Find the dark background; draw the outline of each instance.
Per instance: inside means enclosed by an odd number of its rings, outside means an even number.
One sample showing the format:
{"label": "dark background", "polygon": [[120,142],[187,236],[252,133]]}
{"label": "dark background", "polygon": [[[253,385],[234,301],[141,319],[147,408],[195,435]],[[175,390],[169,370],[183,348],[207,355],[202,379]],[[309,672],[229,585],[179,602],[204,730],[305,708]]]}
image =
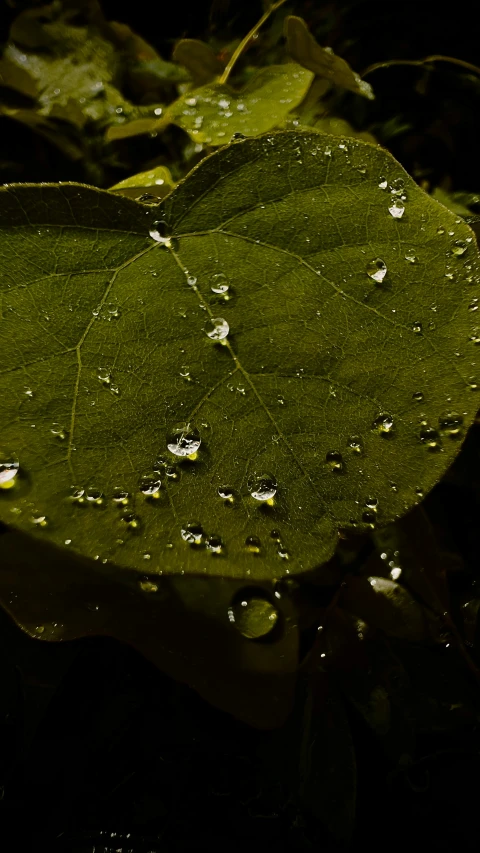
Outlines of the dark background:
{"label": "dark background", "polygon": [[[135,652],[113,640],[96,638],[52,646],[26,638],[0,611],[0,786],[0,849],[7,851],[71,853],[206,851],[332,851],[344,849],[315,818],[297,809],[287,791],[262,785],[261,761],[270,734],[257,732],[207,705],[195,693],[162,675]],[[418,738],[416,766],[408,773],[399,771],[356,711],[348,707],[358,767],[358,816],[352,847],[403,849],[408,845],[437,850],[478,850],[478,806],[480,791],[479,731],[476,719],[449,732],[427,731]],[[480,191],[479,154],[480,77],[447,63],[438,63],[434,71],[407,65],[378,70],[368,77],[378,97],[372,103],[347,95],[338,100],[338,112],[359,129],[371,130],[418,180],[450,190]],[[321,43],[330,45],[360,73],[373,63],[443,54],[480,65],[478,13],[473,17],[474,4],[426,2],[304,2],[288,5],[288,9],[303,16]],[[261,14],[260,2],[145,3],[140,0],[121,9],[111,0],[102,3],[106,17],[127,22],[169,59],[175,40],[185,37],[231,41],[247,32]],[[453,589],[478,584],[479,440],[476,426],[461,476],[436,488],[433,501],[466,568],[463,576],[450,579]],[[0,118],[1,180],[84,180],[80,168],[22,128]],[[29,3],[2,3],[0,39],[6,41],[10,21]],[[156,140],[142,154],[154,158]],[[11,164],[22,164],[21,178]]]}

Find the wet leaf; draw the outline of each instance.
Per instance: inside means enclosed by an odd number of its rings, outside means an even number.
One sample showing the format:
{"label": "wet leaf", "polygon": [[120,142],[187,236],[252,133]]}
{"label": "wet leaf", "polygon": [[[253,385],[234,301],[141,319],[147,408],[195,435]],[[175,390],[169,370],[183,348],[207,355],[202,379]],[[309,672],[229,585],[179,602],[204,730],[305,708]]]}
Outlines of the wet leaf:
{"label": "wet leaf", "polygon": [[[0,494],[0,520],[62,548],[144,573],[146,552],[152,572],[262,579],[308,571],[331,558],[340,529],[365,530],[390,522],[418,502],[417,488],[429,491],[451,463],[478,408],[469,380],[477,354],[469,305],[478,287],[478,254],[469,228],[422,192],[385,151],[364,143],[317,134],[286,132],[235,144],[204,160],[155,210],[109,193],[78,185],[9,187],[0,191],[1,241],[4,270],[0,332],[0,418],[5,482]],[[403,197],[405,209],[401,219],[389,212]]]}
{"label": "wet leaf", "polygon": [[369,83],[361,79],[359,75],[353,71],[345,60],[335,55],[330,48],[322,48],[309,31],[307,26],[302,18],[295,16],[288,16],[285,21],[285,30],[288,52],[294,60],[320,77],[329,80],[334,86],[340,86],[372,100],[374,96],[372,88]]}
{"label": "wet leaf", "polygon": [[195,86],[201,86],[211,81],[222,73],[224,67],[213,50],[208,44],[196,39],[182,39],[176,45],[173,54],[173,59],[185,67],[188,71]]}
{"label": "wet leaf", "polygon": [[142,198],[142,196],[156,197],[160,198],[165,196],[174,186],[174,182],[169,169],[164,166],[159,166],[154,168],[127,178],[111,187],[109,191],[118,193],[137,200],[149,201],[146,198]]}
{"label": "wet leaf", "polygon": [[[258,70],[241,91],[234,90],[227,84],[215,83],[188,91],[170,105],[158,121],[144,126],[136,122],[131,134],[163,130],[170,123],[174,123],[186,131],[195,142],[219,147],[230,141],[235,134],[246,136],[257,136],[281,125],[289,114],[302,100],[312,80],[312,74],[293,62],[282,65],[274,65]],[[122,138],[129,133],[129,124],[121,128],[109,127],[108,139]]]}

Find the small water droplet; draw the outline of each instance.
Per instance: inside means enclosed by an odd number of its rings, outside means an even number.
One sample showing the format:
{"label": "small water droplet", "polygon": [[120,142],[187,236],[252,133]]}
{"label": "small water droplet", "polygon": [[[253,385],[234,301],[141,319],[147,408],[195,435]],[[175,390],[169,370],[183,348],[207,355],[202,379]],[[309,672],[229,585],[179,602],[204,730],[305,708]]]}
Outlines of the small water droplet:
{"label": "small water droplet", "polygon": [[476,345],[480,345],[480,332],[478,329],[474,329],[468,339]]}
{"label": "small water droplet", "polygon": [[158,498],[160,495],[161,484],[161,480],[158,476],[146,474],[141,478],[139,486],[141,493],[147,497],[154,498]]}
{"label": "small water droplet", "polygon": [[421,429],[420,434],[420,440],[429,450],[433,451],[437,451],[441,449],[441,441],[439,433],[434,429],[426,426]]}
{"label": "small water droplet", "polygon": [[259,538],[255,536],[248,536],[245,541],[245,546],[248,552],[257,555],[261,552],[261,542]]}
{"label": "small water droplet", "polygon": [[333,450],[326,453],[325,461],[328,466],[333,472],[337,473],[341,473],[344,468],[343,458],[340,452],[335,450]]}
{"label": "small water droplet", "polygon": [[66,439],[68,433],[64,426],[58,423],[53,423],[50,432],[57,438],[62,441]]}
{"label": "small water droplet", "polygon": [[35,632],[41,635],[42,634],[43,634],[45,630],[45,626],[41,625],[37,625],[35,628]]}
{"label": "small water droplet", "polygon": [[201,443],[201,438],[198,429],[190,422],[176,424],[171,430],[167,437],[167,449],[176,456],[183,457],[188,457],[194,455],[199,450]]}
{"label": "small water droplet", "polygon": [[124,512],[121,517],[124,524],[132,531],[139,531],[141,527],[141,521],[139,517],[132,512]]}
{"label": "small water droplet", "polygon": [[405,186],[405,182],[403,178],[400,177],[395,179],[391,182],[390,188],[390,192],[394,195],[400,195],[404,192]]}
{"label": "small water droplet", "polygon": [[284,547],[280,544],[277,550],[277,556],[281,559],[287,561],[291,559],[291,555],[289,551]]}
{"label": "small water droplet", "polygon": [[0,449],[0,488],[12,488],[19,471],[19,461],[14,454],[4,449]]}
{"label": "small water droplet", "polygon": [[90,505],[95,506],[99,506],[103,505],[104,501],[104,495],[98,488],[91,487],[86,490],[85,495],[86,500]]}
{"label": "small water droplet", "polygon": [[205,328],[205,332],[210,339],[214,341],[222,341],[227,338],[229,331],[229,323],[223,318],[211,318],[208,322]]}
{"label": "small water droplet", "polygon": [[393,430],[394,423],[393,418],[390,414],[385,413],[381,413],[374,421],[372,427],[374,429],[382,435],[386,436],[392,434]]}
{"label": "small water droplet", "polygon": [[412,330],[415,334],[419,334],[422,333],[423,327],[422,328],[422,323],[418,321],[417,321],[412,324]]}
{"label": "small water droplet", "polygon": [[43,513],[33,512],[30,519],[31,523],[35,525],[38,528],[44,528],[48,526],[48,519]]}
{"label": "small water droplet", "polygon": [[239,631],[245,637],[252,640],[261,638],[269,634],[278,622],[279,612],[275,605],[265,596],[255,590],[247,590],[236,596],[228,611],[228,619]]}
{"label": "small water droplet", "polygon": [[192,287],[196,285],[197,281],[197,279],[196,277],[192,275],[188,275],[187,278],[187,284]]}
{"label": "small water droplet", "polygon": [[229,285],[227,281],[225,273],[216,273],[211,278],[211,288],[212,292],[216,294],[223,295],[229,291]]}
{"label": "small water droplet", "polygon": [[385,190],[386,190],[388,186],[388,182],[386,178],[382,177],[381,176],[378,185],[380,189]]}
{"label": "small water droplet", "polygon": [[471,302],[468,307],[468,310],[472,313],[477,311],[478,309],[478,298],[474,298]]}
{"label": "small water droplet", "polygon": [[136,201],[144,204],[151,205],[157,204],[160,202],[160,198],[150,193],[144,193],[135,198]]}
{"label": "small water droplet", "polygon": [[347,442],[347,446],[352,453],[359,455],[363,455],[363,443],[361,437],[356,435],[353,435],[348,438]]}
{"label": "small water droplet", "polygon": [[106,368],[98,368],[98,372],[97,375],[99,380],[106,385],[110,385],[112,381],[112,375],[110,371]]}
{"label": "small water droplet", "polygon": [[181,528],[181,536],[184,541],[191,545],[199,546],[199,545],[203,544],[205,534],[200,522],[189,522]]}
{"label": "small water droplet", "polygon": [[128,504],[130,497],[129,492],[121,487],[116,487],[113,492],[112,501],[118,506],[124,507]]}
{"label": "small water droplet", "polygon": [[263,502],[268,501],[273,499],[277,491],[277,482],[274,476],[268,473],[260,474],[255,473],[248,479],[247,487],[250,494],[255,500]]}
{"label": "small water droplet", "polygon": [[368,497],[365,502],[365,506],[368,508],[376,511],[378,507],[378,503],[379,503],[378,499],[374,497]]}
{"label": "small water droplet", "polygon": [[72,486],[71,489],[70,500],[75,503],[80,504],[84,504],[86,499],[85,496],[85,489],[81,487],[76,486]]}
{"label": "small water droplet", "polygon": [[444,235],[445,233],[445,229],[443,226],[439,226],[436,231],[437,235]]}
{"label": "small water droplet", "polygon": [[391,216],[396,219],[399,219],[403,217],[405,210],[405,206],[404,202],[400,199],[393,199],[388,209]]}
{"label": "small water droplet", "polygon": [[188,382],[192,382],[192,376],[191,378],[189,367],[185,365],[180,367],[179,375]]}
{"label": "small water droplet", "polygon": [[211,534],[207,539],[205,544],[208,551],[209,551],[213,554],[218,555],[222,553],[224,548],[223,542],[220,536]]}
{"label": "small water droplet", "polygon": [[166,477],[172,480],[176,480],[179,479],[179,472],[176,466],[171,465],[167,465],[165,468],[165,473]]}
{"label": "small water droplet", "polygon": [[224,500],[226,504],[233,504],[235,500],[234,491],[231,487],[227,486],[220,486],[217,490],[217,495]]}
{"label": "small water droplet", "polygon": [[424,400],[424,396],[423,392],[419,391],[412,393],[412,399],[416,401],[416,402],[420,402]]}
{"label": "small water droplet", "polygon": [[384,279],[387,272],[387,267],[384,261],[380,257],[372,260],[367,264],[366,268],[366,272],[369,277],[373,280],[378,283],[382,283]]}
{"label": "small water droplet", "polygon": [[417,262],[418,259],[413,249],[409,249],[405,254],[405,258],[408,262],[413,264]]}
{"label": "small water droplet", "polygon": [[467,242],[462,240],[455,240],[452,245],[452,252],[456,257],[460,257],[464,255],[467,250],[468,246]]}
{"label": "small water droplet", "polygon": [[448,411],[439,416],[439,425],[441,433],[452,437],[458,436],[461,432],[464,419],[462,415],[458,413],[450,411]]}

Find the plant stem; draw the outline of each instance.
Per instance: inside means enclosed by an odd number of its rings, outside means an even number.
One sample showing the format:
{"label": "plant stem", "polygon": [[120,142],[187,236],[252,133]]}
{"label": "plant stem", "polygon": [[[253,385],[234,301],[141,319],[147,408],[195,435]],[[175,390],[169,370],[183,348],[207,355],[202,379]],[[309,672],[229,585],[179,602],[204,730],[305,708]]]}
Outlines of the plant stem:
{"label": "plant stem", "polygon": [[362,73],[362,78],[376,70],[398,65],[417,66],[423,66],[430,63],[441,62],[445,62],[458,65],[480,76],[480,68],[466,61],[452,57],[441,55],[432,55],[423,59],[417,60],[393,60],[375,63],[370,66]]}
{"label": "plant stem", "polygon": [[254,26],[242,40],[232,55],[221,76],[218,81],[221,85],[226,83],[231,72],[236,62],[250,41],[256,34],[263,24],[267,21],[271,14],[286,2],[286,0],[277,0],[277,2],[273,3]]}

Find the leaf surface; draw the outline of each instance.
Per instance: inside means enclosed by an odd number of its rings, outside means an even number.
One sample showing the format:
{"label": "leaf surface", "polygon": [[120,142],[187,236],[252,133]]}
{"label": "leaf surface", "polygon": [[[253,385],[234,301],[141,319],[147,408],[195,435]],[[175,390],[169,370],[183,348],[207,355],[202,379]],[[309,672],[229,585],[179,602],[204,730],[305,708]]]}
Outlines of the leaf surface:
{"label": "leaf surface", "polygon": [[[0,520],[80,554],[139,571],[265,579],[308,571],[323,564],[335,551],[338,528],[364,530],[400,516],[439,480],[455,455],[478,406],[471,380],[480,339],[473,310],[478,294],[478,254],[468,226],[422,192],[388,153],[367,144],[313,133],[285,132],[237,143],[206,159],[152,211],[126,198],[79,185],[7,187],[1,190],[0,220],[3,267],[0,333],[0,441],[6,460],[19,459],[18,474],[5,482],[0,494]],[[176,423],[189,423],[202,441],[196,454],[181,458],[167,450]],[[230,334],[216,342],[205,333],[218,318]],[[400,193],[406,198],[402,218],[389,213]],[[277,484],[268,500],[259,499],[259,484]]]}

